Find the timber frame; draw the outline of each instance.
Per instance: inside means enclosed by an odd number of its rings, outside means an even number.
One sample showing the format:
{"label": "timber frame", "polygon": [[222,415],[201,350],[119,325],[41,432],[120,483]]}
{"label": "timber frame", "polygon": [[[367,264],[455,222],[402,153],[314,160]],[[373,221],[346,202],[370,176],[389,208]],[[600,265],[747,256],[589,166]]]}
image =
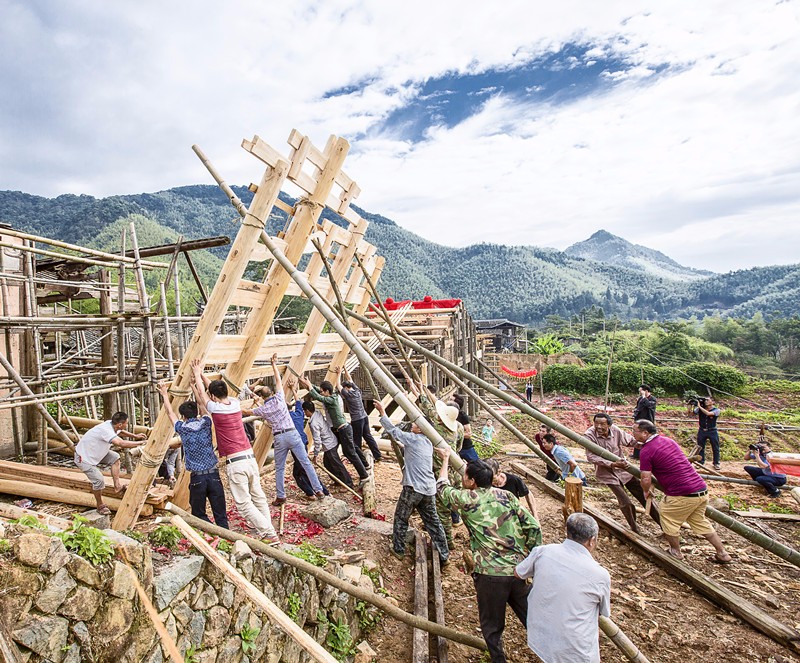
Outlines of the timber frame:
{"label": "timber frame", "polygon": [[[310,139],[295,130],[289,136],[290,155],[285,157],[258,137],[243,142],[241,146],[266,166],[258,185],[251,185],[254,196],[248,209],[240,209],[243,220],[198,325],[173,378],[170,392],[174,409],[190,396],[191,364],[196,358],[207,365],[224,366],[218,373],[232,386],[241,387],[248,381],[272,376],[269,359],[274,352],[296,373],[327,367],[343,365],[350,350],[337,334],[323,333],[326,320],[316,309],[312,310],[302,332],[289,335],[268,334],[284,296],[302,294],[287,272],[272,259],[262,283],[243,278],[249,263],[269,260],[271,255],[259,238],[274,207],[280,208],[290,216],[285,229],[272,239],[296,267],[302,264],[305,254],[311,254],[302,272],[325,299],[334,299],[322,259],[313,247],[312,239],[317,239],[331,265],[332,274],[347,304],[360,313],[366,312],[370,297],[361,271],[354,263],[356,253],[374,282],[379,278],[385,261],[363,237],[368,223],[349,206],[360,192],[358,185],[341,170],[350,146],[346,140],[332,135],[322,151],[313,145]],[[119,531],[130,527],[136,522],[172,435],[172,424],[163,410],[155,421],[113,525]],[[221,325],[231,306],[250,309],[242,334],[223,334]],[[263,465],[272,442],[269,427],[261,426],[253,446],[259,465]],[[293,208],[280,201],[277,197],[288,180],[303,192]],[[176,487],[173,501],[181,507],[188,503],[188,475],[184,472]],[[341,216],[347,227],[319,218],[325,206]]]}

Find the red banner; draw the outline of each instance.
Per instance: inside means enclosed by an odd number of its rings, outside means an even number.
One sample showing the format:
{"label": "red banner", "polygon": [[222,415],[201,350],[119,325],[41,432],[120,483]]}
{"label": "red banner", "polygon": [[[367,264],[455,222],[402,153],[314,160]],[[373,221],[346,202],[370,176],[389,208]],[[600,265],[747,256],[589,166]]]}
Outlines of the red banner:
{"label": "red banner", "polygon": [[518,378],[527,378],[536,376],[538,373],[537,369],[532,369],[524,371],[516,371],[507,367],[503,365],[500,365],[500,369],[505,373],[513,377]]}

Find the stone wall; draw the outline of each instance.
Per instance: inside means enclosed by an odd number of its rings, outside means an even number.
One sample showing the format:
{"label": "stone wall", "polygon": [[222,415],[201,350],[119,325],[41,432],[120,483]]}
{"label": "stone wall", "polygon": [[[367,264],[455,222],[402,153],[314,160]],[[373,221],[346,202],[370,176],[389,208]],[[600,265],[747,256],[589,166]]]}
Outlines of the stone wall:
{"label": "stone wall", "polygon": [[[23,527],[8,533],[13,549],[0,557],[0,615],[27,662],[159,663],[170,660],[158,641],[157,634],[136,592],[134,573],[118,559],[97,567],[66,550],[60,539]],[[115,542],[119,557],[126,556],[183,655],[192,646],[195,663],[261,661],[295,663],[309,659],[292,640],[264,619],[240,591],[201,555],[190,554],[154,564],[150,548],[111,530],[104,530]],[[298,611],[295,621],[320,642],[325,641],[330,623],[347,623],[355,643],[360,634],[354,598],[274,560],[253,553],[239,542],[231,554],[221,553],[285,612],[290,596]],[[255,648],[245,654],[240,634],[244,625],[261,629],[254,641]],[[330,561],[326,569],[344,578],[342,567]],[[326,617],[319,623],[318,611]]]}

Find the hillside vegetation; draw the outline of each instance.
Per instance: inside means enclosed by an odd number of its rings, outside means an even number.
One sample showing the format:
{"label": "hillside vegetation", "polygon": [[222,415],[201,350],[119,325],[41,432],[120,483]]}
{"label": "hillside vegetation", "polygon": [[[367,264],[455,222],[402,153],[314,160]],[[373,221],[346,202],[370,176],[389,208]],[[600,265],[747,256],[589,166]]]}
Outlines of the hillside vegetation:
{"label": "hillside vegetation", "polygon": [[[546,248],[481,244],[458,249],[433,243],[403,229],[387,218],[359,210],[371,222],[366,236],[388,260],[379,286],[383,295],[399,299],[425,296],[462,298],[475,318],[505,317],[525,323],[540,324],[547,315],[567,316],[580,309],[595,306],[621,318],[667,319],[717,313],[748,317],[759,312],[768,318],[793,315],[800,300],[800,265],[757,268],[712,276],[694,273],[694,281],[650,273],[626,265],[621,255],[616,263],[571,256],[564,252]],[[150,219],[146,234],[156,243],[174,240],[179,234],[188,239],[235,233],[239,218],[222,192],[215,186],[195,185],[159,192],[97,199],[87,195],[63,195],[51,200],[19,192],[0,191],[0,221],[36,234],[119,251],[119,222],[137,214]],[[275,210],[268,223],[271,234],[284,226],[286,216]],[[197,253],[210,286],[214,279],[215,262],[200,258]],[[247,204],[253,195],[241,186],[233,188]],[[223,247],[204,253],[223,259],[228,247]],[[324,215],[338,219],[328,209]],[[607,240],[608,233],[595,235]]]}

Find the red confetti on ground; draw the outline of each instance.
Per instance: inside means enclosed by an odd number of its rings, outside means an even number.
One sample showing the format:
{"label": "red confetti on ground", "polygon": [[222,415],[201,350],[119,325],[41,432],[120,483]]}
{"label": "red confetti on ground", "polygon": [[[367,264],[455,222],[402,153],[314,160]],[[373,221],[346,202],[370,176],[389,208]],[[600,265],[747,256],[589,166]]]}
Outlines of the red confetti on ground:
{"label": "red confetti on ground", "polygon": [[351,536],[344,538],[342,542],[345,546],[351,546],[355,544],[356,537],[354,536]]}
{"label": "red confetti on ground", "polygon": [[[325,531],[323,527],[300,514],[296,506],[287,503],[284,508],[284,533],[281,539],[285,542],[293,544],[297,544],[301,543],[305,540],[318,536]],[[273,514],[273,525],[279,523],[279,510]]]}
{"label": "red confetti on ground", "polygon": [[382,521],[386,521],[386,516],[377,512],[374,512],[371,517],[376,520]]}

